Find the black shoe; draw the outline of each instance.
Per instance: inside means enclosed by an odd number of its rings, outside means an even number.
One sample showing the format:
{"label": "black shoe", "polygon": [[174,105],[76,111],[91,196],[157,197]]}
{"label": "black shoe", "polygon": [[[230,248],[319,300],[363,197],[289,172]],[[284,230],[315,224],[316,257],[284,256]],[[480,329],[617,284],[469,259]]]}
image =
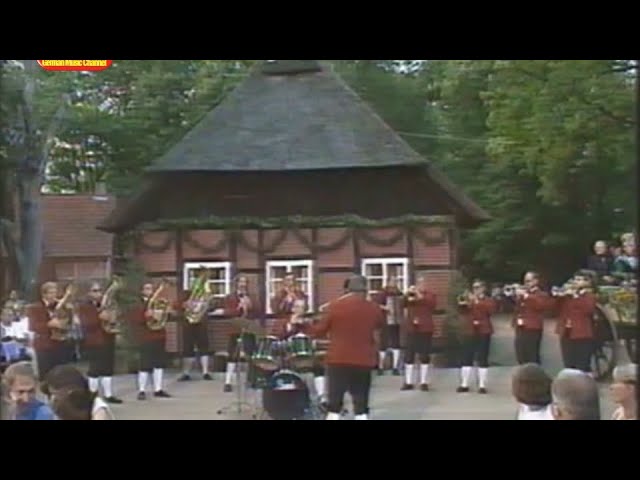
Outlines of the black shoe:
{"label": "black shoe", "polygon": [[469,388],[467,387],[463,387],[461,386],[456,389],[457,393],[465,393],[469,392]]}
{"label": "black shoe", "polygon": [[213,378],[210,373],[204,373],[202,379],[203,377],[203,381],[204,380],[210,381],[214,379]]}
{"label": "black shoe", "polygon": [[422,384],[421,383],[420,390],[424,392],[428,392],[429,390],[429,385],[427,384]]}
{"label": "black shoe", "polygon": [[105,398],[105,399],[106,402],[112,404],[122,404],[123,402],[122,400],[116,397],[112,396],[110,397]]}
{"label": "black shoe", "polygon": [[231,393],[233,390],[232,386],[229,384],[225,384],[224,387],[223,392],[226,393]]}
{"label": "black shoe", "polygon": [[397,369],[393,369],[392,373],[394,377],[395,376],[400,376],[401,373],[400,373],[399,369],[395,368]]}
{"label": "black shoe", "polygon": [[377,368],[377,372],[378,376],[383,376],[384,374],[384,370],[379,368],[378,370]]}
{"label": "black shoe", "polygon": [[486,388],[479,388],[478,393],[481,394],[487,394],[488,392]]}
{"label": "black shoe", "polygon": [[414,386],[413,384],[409,384],[405,383],[402,387],[401,390],[404,391],[414,390]]}
{"label": "black shoe", "polygon": [[137,399],[140,400],[146,400],[146,393],[144,392],[139,392],[137,396]]}
{"label": "black shoe", "polygon": [[183,373],[177,380],[177,381],[182,382],[191,380],[191,376],[188,374],[187,373]]}
{"label": "black shoe", "polygon": [[154,397],[161,398],[172,398],[170,397],[172,396],[163,390],[159,390],[161,391],[154,392]]}

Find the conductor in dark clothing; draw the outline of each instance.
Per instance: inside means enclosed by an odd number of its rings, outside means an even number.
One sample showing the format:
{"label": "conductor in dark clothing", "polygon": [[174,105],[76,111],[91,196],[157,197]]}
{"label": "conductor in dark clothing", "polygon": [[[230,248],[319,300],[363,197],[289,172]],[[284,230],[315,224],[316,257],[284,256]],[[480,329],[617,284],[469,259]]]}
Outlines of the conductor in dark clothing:
{"label": "conductor in dark clothing", "polygon": [[614,282],[614,279],[611,275],[613,264],[613,259],[608,250],[606,242],[600,240],[594,243],[594,255],[589,256],[587,263],[587,269],[596,272],[598,280],[606,284],[610,284]]}
{"label": "conductor in dark clothing", "polygon": [[366,279],[361,276],[354,276],[349,281],[347,294],[330,303],[326,309],[323,317],[317,325],[313,327],[311,333],[315,336],[329,335],[330,343],[326,360],[328,384],[328,411],[327,420],[340,420],[345,393],[349,392],[353,400],[355,420],[368,420],[372,372],[377,364],[378,339],[379,331],[384,326],[385,316],[383,310],[375,303],[366,299],[367,291]]}

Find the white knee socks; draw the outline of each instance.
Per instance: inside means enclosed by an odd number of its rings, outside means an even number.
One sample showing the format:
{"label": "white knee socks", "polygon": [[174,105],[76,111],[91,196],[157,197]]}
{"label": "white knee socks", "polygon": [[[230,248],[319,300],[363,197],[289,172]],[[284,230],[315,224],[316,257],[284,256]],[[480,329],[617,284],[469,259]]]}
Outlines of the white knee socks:
{"label": "white knee socks", "polygon": [[469,388],[469,383],[472,370],[472,367],[467,366],[463,366],[461,369],[461,387],[465,388]]}
{"label": "white knee socks", "polygon": [[92,393],[97,393],[99,389],[99,378],[89,377],[89,388]]}
{"label": "white knee socks", "polygon": [[412,364],[406,364],[405,367],[405,383],[409,385],[412,385],[414,381],[414,365]]}
{"label": "white knee socks", "polygon": [[104,397],[109,398],[113,397],[112,382],[112,377],[103,377],[102,376],[101,381]]}
{"label": "white knee socks", "polygon": [[420,382],[423,386],[424,385],[429,383],[428,379],[429,369],[429,365],[427,364],[421,364],[420,367]]}
{"label": "white knee socks", "polygon": [[483,388],[486,389],[487,378],[488,372],[488,368],[479,368],[478,371],[479,384],[479,388]]}
{"label": "white knee socks", "polygon": [[225,385],[230,385],[232,384],[233,376],[235,372],[236,368],[236,363],[231,362],[227,363],[225,378]]}
{"label": "white knee socks", "polygon": [[162,387],[163,373],[163,369],[158,368],[154,368],[156,369],[153,369],[153,376],[154,392],[159,392],[163,389]]}
{"label": "white knee socks", "polygon": [[393,363],[392,365],[392,369],[398,369],[400,356],[400,350],[398,349],[392,349],[392,359]]}
{"label": "white knee socks", "polygon": [[341,415],[338,413],[328,413],[326,419],[327,420],[341,420]]}
{"label": "white knee socks", "polygon": [[138,374],[138,382],[139,392],[145,392],[146,386],[149,376],[148,372],[144,371],[140,371]]}
{"label": "white knee socks", "polygon": [[318,376],[314,378],[314,386],[318,397],[322,397],[324,395],[325,385],[325,377],[323,376]]}
{"label": "white knee socks", "polygon": [[202,369],[203,376],[204,375],[209,373],[209,357],[207,356],[201,356],[200,358],[200,362]]}
{"label": "white knee socks", "polygon": [[386,353],[385,351],[381,351],[380,353],[379,351],[379,364],[378,368],[381,370],[383,370],[385,366],[384,363],[385,363]]}
{"label": "white knee socks", "polygon": [[367,414],[363,414],[361,415],[355,415],[354,418],[356,420],[368,420],[368,416]]}

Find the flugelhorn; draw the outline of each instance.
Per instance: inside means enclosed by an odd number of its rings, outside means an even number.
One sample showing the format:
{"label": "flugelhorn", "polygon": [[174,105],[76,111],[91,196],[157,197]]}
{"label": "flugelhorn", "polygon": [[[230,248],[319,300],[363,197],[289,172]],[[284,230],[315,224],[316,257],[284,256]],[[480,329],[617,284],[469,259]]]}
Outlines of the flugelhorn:
{"label": "flugelhorn", "polygon": [[520,290],[524,290],[525,288],[522,284],[514,283],[515,284],[505,285],[502,290],[505,297],[511,297],[515,296],[517,291]]}

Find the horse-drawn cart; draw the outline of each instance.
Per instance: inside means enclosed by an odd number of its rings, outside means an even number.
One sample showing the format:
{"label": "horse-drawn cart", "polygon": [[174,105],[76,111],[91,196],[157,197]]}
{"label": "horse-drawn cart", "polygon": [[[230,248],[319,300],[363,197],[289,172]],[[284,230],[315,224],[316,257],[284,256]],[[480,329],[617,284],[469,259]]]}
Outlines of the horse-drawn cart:
{"label": "horse-drawn cart", "polygon": [[601,380],[606,378],[610,375],[617,364],[636,360],[638,327],[637,318],[637,291],[635,287],[629,286],[605,286],[599,288],[597,310],[594,318],[596,342],[592,362],[593,369],[596,379]]}

